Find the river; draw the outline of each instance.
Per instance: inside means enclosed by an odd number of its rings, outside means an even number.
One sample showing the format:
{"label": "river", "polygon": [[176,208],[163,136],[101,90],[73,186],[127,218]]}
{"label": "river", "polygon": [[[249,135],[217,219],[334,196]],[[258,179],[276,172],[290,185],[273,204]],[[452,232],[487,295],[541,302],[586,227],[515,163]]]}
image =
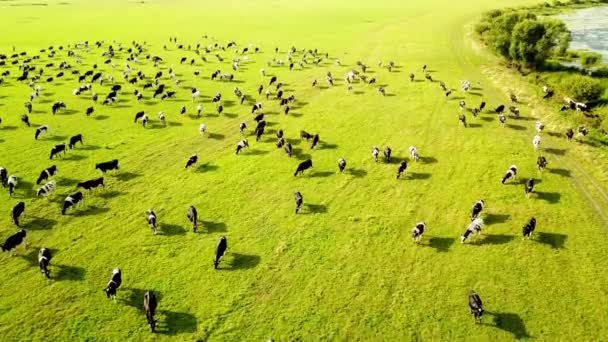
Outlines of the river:
{"label": "river", "polygon": [[596,52],[602,54],[604,63],[608,63],[608,6],[583,9],[560,15],[560,19],[564,21],[572,34],[572,40],[570,46],[572,50],[584,49]]}

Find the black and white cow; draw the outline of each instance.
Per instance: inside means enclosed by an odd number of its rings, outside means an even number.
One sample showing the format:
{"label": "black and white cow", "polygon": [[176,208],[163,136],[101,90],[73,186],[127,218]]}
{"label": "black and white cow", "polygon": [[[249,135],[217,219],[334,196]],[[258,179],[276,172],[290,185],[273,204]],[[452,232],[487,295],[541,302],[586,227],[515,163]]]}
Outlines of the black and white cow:
{"label": "black and white cow", "polygon": [[578,134],[580,136],[584,136],[588,135],[589,132],[587,128],[581,125],[582,126],[578,126],[578,130],[577,128]]}
{"label": "black and white cow", "polygon": [[300,138],[303,139],[309,140],[310,139],[314,136],[313,135],[303,130],[301,130],[300,133]]}
{"label": "black and white cow", "polygon": [[236,152],[237,156],[244,148],[248,148],[249,146],[247,139],[242,139],[237,145],[235,154]]}
{"label": "black and white cow", "polygon": [[166,126],[167,125],[166,118],[165,114],[164,114],[161,110],[158,114],[159,121],[164,125],[162,126]]}
{"label": "black and white cow", "polygon": [[30,127],[30,124],[28,115],[24,114],[22,114],[21,117],[21,121],[26,125],[29,127]]}
{"label": "black and white cow", "polygon": [[218,240],[217,244],[216,245],[215,256],[214,265],[214,269],[218,269],[221,258],[225,255],[227,248],[227,240],[225,236],[221,236]]}
{"label": "black and white cow", "polygon": [[42,186],[37,192],[37,196],[40,196],[47,197],[53,193],[56,188],[56,182],[54,181],[49,181],[49,182]]}
{"label": "black and white cow", "polygon": [[264,114],[262,113],[259,114],[254,117],[254,120],[259,123],[260,122],[264,120]]}
{"label": "black and white cow", "polygon": [[119,268],[115,268],[112,272],[109,282],[107,284],[106,288],[103,290],[106,292],[107,298],[113,299],[116,303],[116,299],[117,289],[121,286],[122,282],[122,276],[121,271]]}
{"label": "black and white cow", "polygon": [[471,220],[477,219],[479,215],[483,209],[485,205],[485,201],[482,199],[480,199],[474,204],[471,210]]}
{"label": "black and white cow", "polygon": [[97,178],[78,183],[76,188],[82,188],[89,191],[95,188],[100,187],[105,187],[104,178],[102,177],[98,177],[100,178]]}
{"label": "black and white cow", "polygon": [[417,163],[420,159],[417,149],[413,146],[410,146],[409,149],[410,155]]}
{"label": "black and white cow", "polygon": [[95,169],[98,169],[102,171],[102,173],[106,173],[108,171],[115,170],[119,170],[118,160],[117,159],[113,159],[115,160],[99,163],[96,164]]}
{"label": "black and white cow", "polygon": [[285,145],[284,149],[286,153],[289,156],[287,157],[291,157],[293,153],[292,145],[291,145],[288,141]]}
{"label": "black and white cow", "polygon": [[42,181],[46,181],[47,180],[51,177],[55,175],[57,173],[57,169],[56,165],[53,165],[48,168],[42,171],[39,176],[36,182],[36,184],[40,184]]}
{"label": "black and white cow", "polygon": [[391,159],[392,149],[388,146],[386,146],[383,152],[385,158],[385,162],[388,163],[392,162],[391,161]]}
{"label": "black and white cow", "polygon": [[380,149],[376,146],[374,146],[372,150],[372,156],[375,162],[378,162],[379,150]]}
{"label": "black and white cow", "polygon": [[11,211],[11,218],[14,224],[18,227],[20,226],[19,221],[20,217],[24,214],[25,210],[25,204],[24,202],[20,202],[14,206]]}
{"label": "black and white cow", "polygon": [[405,160],[403,160],[399,165],[397,172],[396,178],[399,179],[403,174],[406,171],[407,167],[407,161]]}
{"label": "black and white cow", "polygon": [[483,225],[483,220],[480,218],[475,218],[468,226],[465,232],[461,237],[461,243],[464,243],[467,239],[473,235],[481,232]]}
{"label": "black and white cow", "polygon": [[48,268],[50,261],[52,258],[51,251],[47,248],[41,248],[38,255],[38,260],[40,269],[42,273],[45,277],[50,279],[50,272]]}
{"label": "black and white cow", "polygon": [[145,214],[146,214],[146,219],[148,223],[150,228],[152,229],[154,234],[157,234],[157,217],[153,210],[152,209],[148,209]]}
{"label": "black and white cow", "polygon": [[298,214],[301,209],[301,207],[303,203],[303,198],[302,194],[298,191],[294,193],[295,205],[296,203],[295,213]]}
{"label": "black and white cow", "polygon": [[66,107],[66,105],[61,101],[57,101],[53,103],[52,108],[52,114],[55,115],[59,110],[67,108]]}
{"label": "black and white cow", "polygon": [[16,176],[12,175],[8,177],[7,183],[9,190],[9,196],[12,196],[18,184],[18,179]]}
{"label": "black and white cow", "polygon": [[49,129],[48,125],[42,125],[36,129],[35,136],[35,140],[38,140],[39,136],[44,133],[47,133]]}
{"label": "black and white cow", "polygon": [[481,323],[481,319],[484,312],[482,300],[481,299],[477,293],[471,290],[468,298],[469,306],[471,313],[474,317],[476,324],[477,322]]}
{"label": "black and white cow", "polygon": [[65,143],[63,143],[61,144],[56,145],[51,149],[50,154],[50,160],[52,160],[54,156],[59,155],[62,151],[65,156],[66,151],[66,147]]}
{"label": "black and white cow", "polygon": [[70,148],[68,149],[73,149],[79,141],[80,142],[82,147],[83,143],[83,139],[82,134],[77,134],[77,135],[70,137],[68,147]]}
{"label": "black and white cow", "polygon": [[239,128],[241,136],[243,136],[247,127],[247,124],[245,122],[241,122],[243,123],[240,123]]}
{"label": "black and white cow", "polygon": [[523,227],[522,230],[524,240],[526,238],[532,237],[531,236],[532,234],[535,229],[536,225],[536,220],[533,216]]}
{"label": "black and white cow", "polygon": [[276,147],[278,148],[282,148],[285,144],[285,139],[282,137],[281,137],[277,139]]}
{"label": "black and white cow", "polygon": [[504,184],[508,179],[512,178],[515,180],[516,175],[518,170],[516,165],[511,165],[503,177],[501,183]]}
{"label": "black and white cow", "polygon": [[191,166],[195,165],[197,163],[198,159],[198,153],[197,155],[196,153],[189,157],[189,158],[186,163],[185,168],[186,169]]}
{"label": "black and white cow", "polygon": [[566,132],[566,134],[565,132],[568,141],[571,141],[574,135],[574,132],[572,128],[569,128]]}
{"label": "black and white cow", "polygon": [[187,212],[187,217],[192,226],[193,230],[193,232],[196,232],[198,227],[198,216],[197,209],[193,206],[192,205],[188,207]]}
{"label": "black and white cow", "polygon": [[155,332],[155,329],[157,321],[154,319],[155,313],[157,306],[157,302],[156,295],[151,291],[147,291],[144,295],[144,309],[146,316],[147,321],[150,328],[152,332]]}
{"label": "black and white cow", "polygon": [[2,251],[5,252],[5,251],[9,251],[11,256],[13,256],[14,255],[13,250],[17,248],[20,244],[24,243],[24,249],[28,248],[27,247],[26,238],[26,232],[24,229],[20,229],[19,231],[12,235],[7,238],[2,246]]}
{"label": "black and white cow", "polygon": [[343,158],[339,158],[338,163],[338,165],[340,173],[343,173],[345,169],[347,164],[345,159]]}
{"label": "black and white cow", "polygon": [[499,117],[499,124],[502,128],[503,127],[505,126],[506,118],[503,114],[499,114],[498,119]]}
{"label": "black and white cow", "polygon": [[313,167],[313,164],[311,159],[307,159],[299,164],[294,174],[294,176],[297,176],[298,174],[299,173],[303,174],[304,171],[308,169]]}
{"label": "black and white cow", "polygon": [[535,183],[534,179],[528,179],[525,184],[525,191],[526,197],[530,198],[529,197],[530,195],[533,191],[533,190]]}
{"label": "black and white cow", "polygon": [[547,160],[546,159],[543,155],[539,155],[537,160],[537,164],[539,171],[543,171],[546,167],[548,164]]}
{"label": "black and white cow", "polygon": [[134,123],[137,123],[138,120],[143,119],[144,115],[145,117],[145,112],[143,111],[141,111],[136,113],[134,119]]}
{"label": "black and white cow", "polygon": [[414,242],[419,243],[424,233],[426,228],[426,224],[423,222],[418,222],[412,230],[412,240],[413,238]]}
{"label": "black and white cow", "polygon": [[84,200],[83,194],[79,191],[70,195],[65,198],[62,210],[61,212],[63,216],[64,214],[65,216],[66,210],[76,205]]}
{"label": "black and white cow", "polygon": [[459,121],[462,125],[462,126],[466,128],[467,127],[466,116],[463,114],[459,114]]}

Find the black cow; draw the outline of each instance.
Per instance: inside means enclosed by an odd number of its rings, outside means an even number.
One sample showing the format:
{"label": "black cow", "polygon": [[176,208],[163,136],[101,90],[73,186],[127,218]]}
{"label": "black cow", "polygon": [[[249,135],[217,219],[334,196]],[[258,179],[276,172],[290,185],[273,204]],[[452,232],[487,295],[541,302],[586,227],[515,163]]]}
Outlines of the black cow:
{"label": "black cow", "polygon": [[190,156],[185,166],[186,169],[191,166],[195,165],[197,163],[198,159],[198,155],[197,154],[193,154],[195,155]]}
{"label": "black cow", "polygon": [[38,255],[39,266],[42,273],[45,277],[50,279],[50,272],[48,269],[49,264],[52,257],[50,250],[47,248],[41,248]]}
{"label": "black cow", "polygon": [[6,188],[8,180],[8,173],[5,167],[0,167],[0,182],[4,188]]}
{"label": "black cow", "polygon": [[285,139],[282,137],[281,137],[277,139],[276,147],[278,148],[282,148],[285,144]]}
{"label": "black cow", "polygon": [[505,184],[506,181],[511,178],[515,179],[518,170],[516,166],[512,164],[505,174],[501,182],[503,184]]}
{"label": "black cow", "polygon": [[566,132],[566,136],[568,141],[571,141],[574,135],[574,132],[572,128],[569,128]]}
{"label": "black cow", "polygon": [[115,160],[99,163],[96,164],[95,169],[98,169],[102,171],[102,173],[106,173],[107,171],[114,170],[118,170],[119,168],[118,161],[117,159],[113,159]]}
{"label": "black cow", "polygon": [[53,103],[52,108],[52,113],[53,115],[57,113],[59,110],[67,108],[66,107],[66,106],[63,102],[59,101],[57,101]]}
{"label": "black cow", "polygon": [[270,86],[277,81],[277,77],[276,76],[272,76],[271,81],[270,79],[269,86]]}
{"label": "black cow", "polygon": [[257,115],[254,118],[255,121],[259,123],[261,121],[264,119],[264,114],[262,113]]}
{"label": "black cow", "polygon": [[392,151],[390,147],[388,146],[384,149],[383,153],[385,158],[385,162],[390,163],[391,159],[391,155]]}
{"label": "black cow", "polygon": [[227,248],[227,240],[225,236],[221,236],[218,240],[216,247],[215,253],[214,268],[215,269],[217,269],[219,265],[220,261],[221,258],[225,255]]}
{"label": "black cow", "polygon": [[548,163],[545,157],[541,155],[540,154],[537,160],[537,164],[539,171],[543,171],[546,167]]}
{"label": "black cow", "polygon": [[309,140],[309,139],[313,138],[313,135],[303,130],[301,130],[300,133],[300,138],[303,139]]}
{"label": "black cow", "polygon": [[66,146],[63,142],[62,144],[56,145],[51,149],[50,154],[50,160],[52,160],[54,156],[55,156],[61,153],[62,151],[65,156],[66,150]]}
{"label": "black cow", "polygon": [[290,157],[291,157],[293,153],[292,145],[288,142],[287,142],[284,147],[285,151],[289,158]]}
{"label": "black cow", "polygon": [[46,181],[47,180],[51,177],[55,175],[57,171],[57,169],[56,165],[52,165],[52,166],[42,171],[39,176],[36,182],[36,184],[40,184],[42,181]]}
{"label": "black cow", "polygon": [[249,146],[248,142],[245,138],[244,140],[241,140],[237,145],[236,150],[236,154],[238,155],[242,149],[250,147]]}
{"label": "black cow", "polygon": [[536,219],[533,217],[523,226],[522,231],[524,240],[527,236],[527,238],[531,237],[532,234],[535,229],[536,225]]}
{"label": "black cow", "polygon": [[477,322],[481,323],[481,319],[484,312],[482,300],[481,299],[477,293],[471,290],[468,297],[469,307],[471,311],[471,314],[474,316],[476,324]]}
{"label": "black cow", "polygon": [[9,251],[11,256],[13,255],[13,249],[17,249],[15,248],[22,243],[24,243],[24,249],[27,248],[25,241],[26,239],[26,232],[24,229],[20,229],[18,232],[10,236],[6,239],[4,244],[2,246],[2,252]]}
{"label": "black cow", "polygon": [[[263,121],[259,123],[258,126],[255,131],[256,137],[256,141],[259,141],[264,133],[265,128],[265,121]],[[264,125],[259,125],[263,123]]]}
{"label": "black cow", "polygon": [[117,289],[121,286],[122,280],[122,276],[121,271],[119,268],[115,268],[112,272],[111,276],[106,288],[103,290],[106,292],[107,298],[111,298],[115,301],[116,301],[116,297]]}
{"label": "black cow", "polygon": [[29,117],[25,114],[22,114],[21,117],[21,121],[29,127],[30,127]]}
{"label": "black cow", "polygon": [[529,197],[533,190],[535,181],[533,180],[535,179],[529,179],[526,181],[525,188],[525,193],[527,197]]}
{"label": "black cow", "polygon": [[341,158],[339,158],[338,163],[338,165],[340,173],[343,173],[347,164],[345,159]]}
{"label": "black cow", "polygon": [[192,224],[193,232],[196,232],[198,227],[198,218],[197,209],[193,206],[192,205],[188,208],[187,213],[187,217],[191,224]]}
{"label": "black cow", "polygon": [[485,205],[485,201],[482,199],[480,200],[478,200],[473,206],[471,210],[471,220],[473,220],[479,216]]}
{"label": "black cow", "polygon": [[93,189],[102,186],[100,187],[105,187],[104,180],[103,176],[98,178],[89,180],[83,182],[79,182],[77,185],[77,189],[81,187],[89,191]]}
{"label": "black cow", "polygon": [[397,172],[397,174],[396,178],[399,179],[405,171],[407,168],[407,161],[405,160],[403,160],[399,165]]}
{"label": "black cow", "polygon": [[294,174],[294,176],[297,176],[299,172],[300,173],[303,174],[304,171],[308,169],[313,167],[313,164],[311,158],[300,163],[297,168]]}
{"label": "black cow", "polygon": [[83,144],[82,134],[77,134],[77,135],[70,137],[68,147],[71,149],[75,147],[76,143],[80,142],[82,146]]}
{"label": "black cow", "polygon": [[86,112],[86,116],[89,116],[94,113],[94,107],[90,107],[88,108],[87,108]]}
{"label": "black cow", "polygon": [[122,85],[114,85],[111,87],[111,91],[116,92],[120,91],[122,87],[120,86]]}
{"label": "black cow", "polygon": [[503,105],[499,105],[499,106],[495,108],[495,112],[499,114],[503,113],[505,108],[505,106]]}
{"label": "black cow", "polygon": [[80,191],[77,192],[70,195],[65,198],[62,210],[61,212],[63,216],[64,214],[65,216],[66,210],[76,205],[82,201],[84,200],[83,195]]}
{"label": "black cow", "polygon": [[156,215],[153,210],[149,209],[146,212],[146,219],[148,223],[150,228],[152,229],[154,234],[157,234],[157,219]]}
{"label": "black cow", "polygon": [[419,243],[426,228],[426,224],[423,222],[418,222],[414,228],[412,230],[412,238],[414,242]]}
{"label": "black cow", "polygon": [[303,197],[299,191],[298,191],[294,193],[295,205],[296,203],[295,213],[298,214],[301,209],[301,207],[303,203]]}
{"label": "black cow", "polygon": [[413,82],[415,77],[416,76],[412,73],[410,73],[409,76],[411,82]]}
{"label": "black cow", "polygon": [[311,147],[309,148],[313,149],[314,149],[314,148],[319,142],[319,135],[317,134],[316,133],[313,137]]}
{"label": "black cow", "polygon": [[151,291],[147,291],[144,295],[144,309],[146,316],[147,321],[150,328],[152,332],[155,332],[156,322],[154,318],[157,305],[157,300],[155,294]]}
{"label": "black cow", "polygon": [[14,224],[18,227],[20,226],[19,221],[20,216],[25,212],[25,203],[23,202],[19,202],[19,203],[15,205],[12,209],[11,213],[11,217]]}

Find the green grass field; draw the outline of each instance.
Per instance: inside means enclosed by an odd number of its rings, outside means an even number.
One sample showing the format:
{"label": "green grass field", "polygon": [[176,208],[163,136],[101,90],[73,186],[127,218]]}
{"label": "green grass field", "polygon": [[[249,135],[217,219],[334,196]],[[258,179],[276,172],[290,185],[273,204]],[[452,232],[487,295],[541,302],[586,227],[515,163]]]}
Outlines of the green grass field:
{"label": "green grass field", "polygon": [[[41,97],[33,102],[32,129],[18,121],[31,89],[16,80],[17,66],[0,67],[12,71],[0,88],[0,164],[22,180],[13,199],[5,191],[0,202],[0,237],[4,239],[15,231],[7,212],[19,201],[26,202],[26,217],[21,221],[28,232],[29,249],[18,248],[16,257],[0,255],[0,340],[155,340],[159,339],[231,341],[355,340],[402,341],[538,339],[544,341],[601,341],[608,336],[606,236],[608,210],[606,148],[596,148],[544,133],[542,147],[550,169],[540,176],[532,143],[536,118],[542,118],[549,131],[561,133],[564,125],[518,78],[500,70],[495,59],[475,47],[468,33],[470,25],[485,9],[533,3],[529,1],[368,1],[225,1],[209,3],[194,1],[44,1],[45,7],[17,0],[0,2],[0,54],[27,51],[30,56],[47,47],[104,40],[104,48],[78,51],[84,61],[79,65],[62,50],[54,59],[55,67],[64,59],[83,73],[98,62],[100,70],[124,86],[117,105],[95,105],[96,113],[87,119],[83,111],[92,104],[89,95],[72,96],[78,77],[70,74],[52,83],[41,82]],[[102,51],[115,40],[130,48],[132,41],[148,42],[139,64],[127,63],[152,78],[156,70],[143,56],[147,53],[164,57],[162,83],[179,93],[175,100],[152,99],[150,90],[139,104],[131,93],[143,86],[122,83],[126,52],[115,57],[116,70],[103,63]],[[257,85],[266,83],[273,74],[298,101],[285,117],[276,101],[263,99],[268,129],[261,143],[248,136],[252,148],[235,157],[241,121],[255,127],[249,101],[241,107],[231,90],[236,86],[257,101]],[[211,81],[208,76],[216,69],[231,73],[232,48],[222,53],[222,64],[211,54],[194,66],[178,64],[181,56],[195,57],[194,51],[178,50],[168,37],[177,36],[184,45],[237,42],[240,48],[252,43],[263,50],[242,63],[234,83]],[[508,101],[508,90],[517,87],[524,118],[500,128],[495,114],[484,113],[466,130],[457,123],[458,101],[462,96],[470,108],[485,99],[491,108]],[[59,206],[78,182],[100,176],[94,164],[119,158],[122,170],[106,177],[106,189],[85,194],[85,205],[62,217]],[[289,47],[316,49],[331,56],[317,67],[308,63],[303,70],[265,65],[273,56],[285,60]],[[406,158],[410,144],[416,146],[424,161],[410,162],[404,180],[395,180],[396,164],[374,163],[370,153],[372,147],[390,145],[396,158]],[[486,200],[484,233],[469,244],[460,245],[472,204],[481,197]],[[368,73],[386,87],[387,96],[381,97],[374,86],[357,83],[349,95],[343,78],[361,60],[370,67]],[[41,170],[55,163],[58,167],[58,189],[51,199],[35,198],[36,179]],[[150,333],[142,310],[143,292],[153,289],[159,296],[159,333]],[[51,147],[78,133],[83,133],[85,145],[52,162],[47,159]],[[487,312],[481,325],[475,325],[466,303],[470,288],[481,294]],[[123,280],[116,304],[107,299],[103,290],[114,267],[122,268]],[[457,91],[447,101],[437,83],[408,81],[410,71],[423,81],[422,64],[428,64],[432,75]],[[216,240],[225,234],[230,248],[219,270],[214,270],[212,261]],[[37,255],[40,246],[53,250],[49,281],[38,270]],[[297,151],[291,159],[275,147],[275,131],[282,128]],[[321,147],[311,151],[297,136],[301,129],[321,135]],[[428,229],[420,246],[411,242],[410,231],[417,221],[425,221]],[[539,220],[533,239],[522,242],[521,227],[532,215]],[[185,216],[190,204],[199,208],[200,232],[193,233]],[[204,117],[196,118],[189,87],[201,89]],[[512,163],[520,170],[517,184],[501,185],[500,178]],[[154,237],[143,214],[150,207],[156,211],[161,231]],[[302,177],[292,177],[298,161],[311,157],[315,168]],[[519,181],[531,177],[541,180],[528,200]],[[299,189],[305,198],[303,214],[294,215],[293,192]],[[148,129],[132,122],[135,112],[145,110],[152,121]],[[218,117],[210,97],[221,91],[226,111]],[[35,142],[35,126],[49,124],[51,132]],[[69,109],[53,117],[50,105],[60,99]],[[195,169],[183,170],[188,156],[199,153],[199,163]],[[179,89],[166,77],[171,66],[183,82]],[[338,174],[337,161],[341,156],[349,162],[345,174]],[[377,60],[396,62],[393,72],[377,66]],[[458,87],[467,78],[475,88],[466,95]],[[169,127],[159,126],[157,112],[166,113]],[[95,85],[94,89],[103,100],[110,87]],[[329,89],[324,80],[329,70],[337,84]],[[198,134],[199,123],[207,124],[207,137]],[[45,68],[45,78],[57,74],[57,68]],[[51,62],[44,53],[36,66]],[[178,115],[182,104],[189,109],[185,116]]]}

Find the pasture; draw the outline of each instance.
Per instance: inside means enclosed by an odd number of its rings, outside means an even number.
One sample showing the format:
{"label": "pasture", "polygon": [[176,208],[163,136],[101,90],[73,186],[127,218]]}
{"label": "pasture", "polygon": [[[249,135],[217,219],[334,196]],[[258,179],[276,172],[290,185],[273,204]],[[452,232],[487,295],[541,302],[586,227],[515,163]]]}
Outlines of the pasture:
{"label": "pasture", "polygon": [[[504,129],[489,108],[475,119],[468,113],[469,128],[458,125],[458,102],[463,98],[471,108],[486,100],[490,109],[510,102],[502,78],[482,72],[494,60],[474,49],[466,28],[484,9],[532,2],[515,0],[506,2],[429,0],[347,1],[226,1],[209,3],[196,1],[44,1],[45,6],[19,0],[0,2],[0,53],[42,56],[31,64],[45,69],[39,98],[32,101],[31,129],[19,122],[32,89],[18,80],[18,64],[0,67],[11,72],[0,86],[0,165],[20,178],[15,196],[0,193],[0,240],[17,231],[7,214],[19,200],[27,204],[21,226],[28,232],[28,250],[19,245],[16,257],[0,254],[0,335],[5,340],[209,340],[216,341],[369,340],[506,340],[532,338],[543,340],[599,340],[608,336],[606,236],[608,200],[595,200],[606,196],[605,159],[577,159],[578,143],[566,143],[560,126],[547,115],[541,150],[550,166],[540,175],[532,142],[536,114],[545,109],[522,105],[522,119],[509,118]],[[121,170],[104,175],[106,188],[85,192],[85,203],[61,215],[61,204],[79,182],[101,176],[94,164],[118,158]],[[95,105],[87,92],[73,96],[79,78],[70,71],[94,69],[115,80],[92,86],[101,99]],[[284,60],[293,45],[297,62],[303,49],[318,49],[320,55],[330,54],[317,66],[311,63],[290,71],[288,65],[266,64],[274,58]],[[462,245],[459,238],[470,222],[470,208],[478,199],[485,199],[483,234]],[[163,100],[142,87],[158,72],[146,54],[163,57],[161,80],[177,97]],[[57,164],[57,189],[51,198],[37,198],[35,181],[41,170]],[[286,116],[276,99],[256,93],[262,83],[266,92],[271,75],[283,84],[285,95],[297,98]],[[157,334],[150,333],[143,312],[143,294],[153,289],[159,298]],[[362,60],[377,85],[355,82],[349,94],[343,77]],[[473,323],[466,297],[472,288],[483,298],[486,312],[481,325]],[[255,141],[251,104],[263,101],[267,129],[260,142]],[[78,133],[85,143],[50,162],[49,150]],[[114,304],[103,291],[114,267],[122,269],[123,281]],[[41,276],[36,255],[42,246],[52,250],[51,280]],[[221,235],[228,239],[228,251],[218,270],[213,270],[214,246]],[[205,54],[207,63],[194,53],[194,46],[225,45],[234,40],[238,46]],[[373,162],[371,147],[392,147],[393,163]],[[295,149],[291,159],[274,145],[279,128]],[[240,122],[247,122],[249,147],[236,156]],[[132,86],[121,77],[127,64],[147,77]],[[521,228],[532,215],[537,219],[537,229],[531,240],[522,240]],[[420,245],[413,243],[409,231],[421,220],[428,226]],[[500,179],[512,163],[519,167],[518,181],[502,186]],[[298,137],[300,130],[319,134],[321,142],[314,150]],[[190,204],[198,208],[199,230],[193,233],[185,213]],[[444,82],[455,91],[447,100],[437,82],[424,81],[423,63],[434,80]],[[125,61],[133,42],[146,43],[137,63]],[[100,105],[114,83],[122,85],[116,104]],[[151,208],[157,213],[159,233],[153,236],[144,213]],[[73,67],[61,78],[45,82],[65,59]],[[300,176],[292,176],[299,162],[311,158],[315,166]],[[111,43],[117,50],[113,69],[101,55]],[[537,179],[536,192],[526,199],[523,184],[528,177]],[[216,69],[235,76],[232,82],[209,79]],[[141,110],[151,118],[146,129],[132,119]],[[224,112],[218,115],[210,98],[221,92]],[[294,191],[305,197],[301,213],[294,214]],[[394,179],[400,160],[409,159],[403,179]],[[64,101],[68,108],[53,115],[50,108],[55,101]],[[416,146],[422,158],[416,163],[408,155],[408,146]],[[48,124],[50,130],[35,141],[35,127]],[[235,86],[248,96],[243,106],[232,92]],[[243,59],[242,49],[250,44],[261,49]],[[37,51],[63,45],[54,58]],[[187,159],[198,152],[196,166],[184,170]],[[75,43],[89,40],[90,52],[74,48]],[[182,82],[178,88],[168,77],[170,67]],[[189,94],[193,86],[203,94],[194,104]],[[461,80],[473,82],[468,94],[459,89]],[[338,158],[348,161],[344,174],[338,173]],[[82,64],[66,54],[69,49],[81,55]],[[233,58],[242,58],[238,71],[231,70]],[[159,110],[167,116],[166,128],[157,119]],[[139,103],[133,94],[135,88],[145,95]],[[333,75],[334,87],[324,80],[328,71]],[[201,122],[208,127],[204,137],[198,132]],[[87,118],[84,111],[94,104],[94,114]],[[198,103],[204,107],[200,119],[195,115]],[[379,84],[386,89],[386,97],[377,92]],[[177,36],[181,50],[168,38]],[[394,60],[392,72],[384,66]],[[522,100],[535,94],[520,93]]]}

